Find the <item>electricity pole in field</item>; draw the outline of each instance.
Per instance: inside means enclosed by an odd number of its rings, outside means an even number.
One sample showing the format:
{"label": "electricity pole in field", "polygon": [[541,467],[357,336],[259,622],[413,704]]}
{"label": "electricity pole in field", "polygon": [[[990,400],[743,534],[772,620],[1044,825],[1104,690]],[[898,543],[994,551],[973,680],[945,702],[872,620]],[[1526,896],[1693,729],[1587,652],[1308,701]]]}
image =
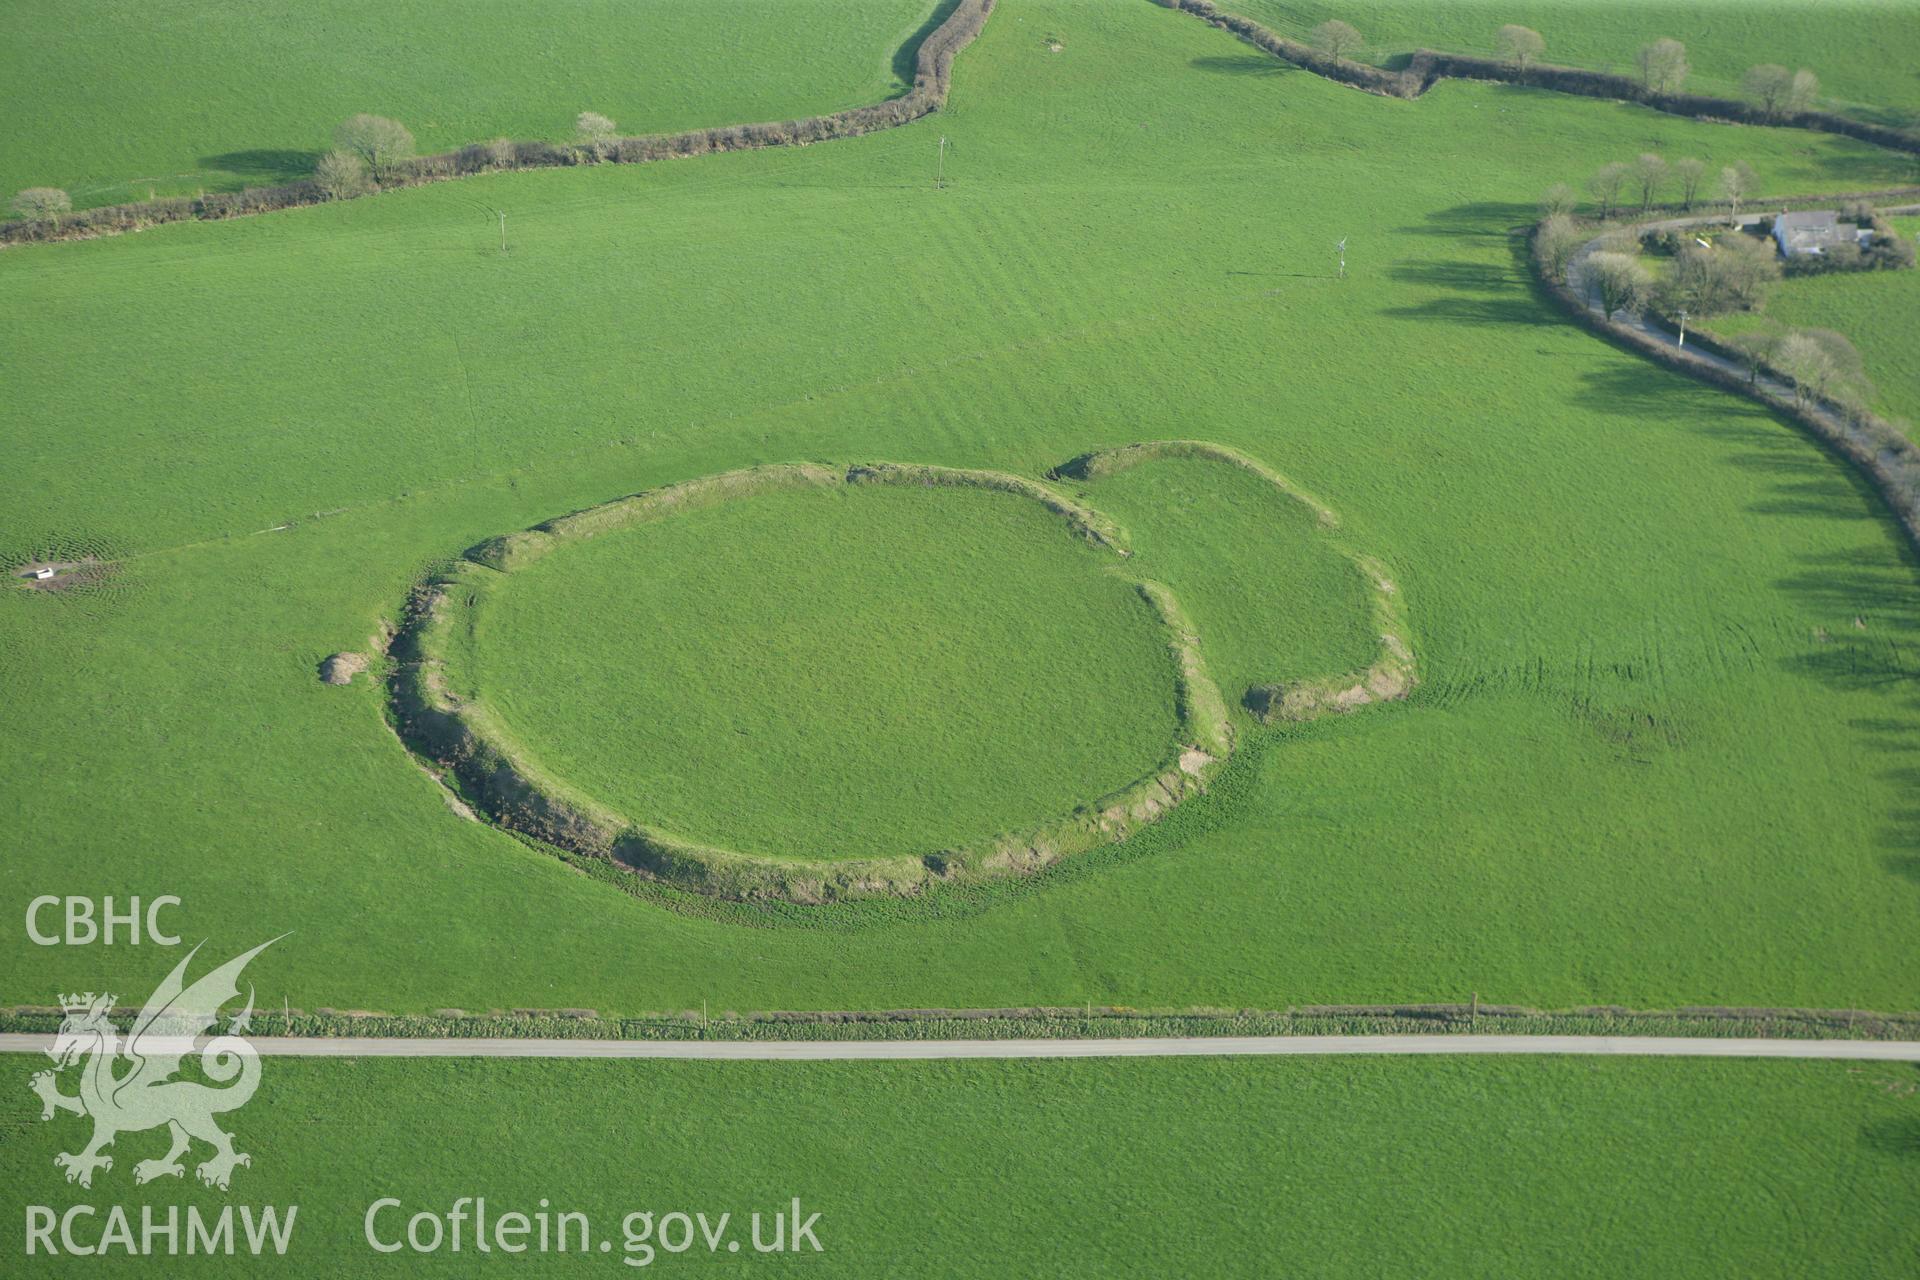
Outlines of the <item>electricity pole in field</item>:
{"label": "electricity pole in field", "polygon": [[1677,346],[1684,347],[1688,317],[1688,311],[1684,307],[1678,311],[1679,328]]}
{"label": "electricity pole in field", "polygon": [[506,215],[504,211],[498,211],[501,239],[501,251],[502,255],[506,255],[508,251],[506,224]]}
{"label": "electricity pole in field", "polygon": [[1347,277],[1346,260],[1347,236],[1336,243],[1336,251],[1338,258],[1338,276],[1342,279]]}
{"label": "electricity pole in field", "polygon": [[949,145],[947,137],[943,135],[938,139],[938,150],[936,174],[936,189],[942,189],[944,185],[944,154]]}

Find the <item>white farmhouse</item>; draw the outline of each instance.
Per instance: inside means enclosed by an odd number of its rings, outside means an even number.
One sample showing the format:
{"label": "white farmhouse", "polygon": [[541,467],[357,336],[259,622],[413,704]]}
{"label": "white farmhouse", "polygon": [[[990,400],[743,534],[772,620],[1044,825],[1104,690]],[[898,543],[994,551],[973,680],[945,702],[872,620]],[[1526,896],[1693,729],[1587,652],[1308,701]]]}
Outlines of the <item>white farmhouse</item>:
{"label": "white farmhouse", "polygon": [[1843,243],[1861,244],[1870,233],[1854,223],[1840,221],[1837,213],[1830,211],[1806,211],[1778,214],[1773,221],[1773,236],[1783,257],[1823,254],[1830,247]]}

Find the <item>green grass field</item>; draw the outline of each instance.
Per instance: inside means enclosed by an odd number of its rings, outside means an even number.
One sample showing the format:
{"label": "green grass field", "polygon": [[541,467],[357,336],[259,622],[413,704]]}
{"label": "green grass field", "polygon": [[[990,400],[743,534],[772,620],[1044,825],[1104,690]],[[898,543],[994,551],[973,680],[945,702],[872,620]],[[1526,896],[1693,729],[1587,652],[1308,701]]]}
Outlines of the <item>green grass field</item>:
{"label": "green grass field", "polygon": [[[1593,341],[1533,292],[1514,237],[1544,186],[1644,150],[1754,164],[1770,194],[1897,182],[1911,163],[1835,137],[1709,124],[1489,84],[1446,84],[1415,103],[1367,96],[1301,73],[1247,74],[1255,55],[1225,34],[1148,3],[1007,0],[956,66],[951,107],[935,120],[849,142],[668,164],[489,176],[294,213],[0,253],[0,334],[10,365],[0,547],[97,550],[123,559],[92,592],[0,594],[7,912],[37,893],[182,895],[182,929],[238,946],[294,928],[256,967],[263,999],[305,1007],[674,1009],[1109,1003],[1140,1006],[1482,998],[1516,1002],[1913,1007],[1915,665],[1916,561],[1867,487],[1783,419]],[[365,641],[433,565],[484,537],[653,485],[769,460],[880,457],[1037,474],[1089,447],[1169,437],[1217,439],[1285,472],[1341,512],[1344,536],[1388,565],[1409,603],[1423,680],[1408,703],[1247,735],[1213,791],[1145,834],[1029,881],[905,902],[753,915],[661,892],[633,896],[452,812],[384,726],[378,688],[321,686],[315,664]],[[1257,597],[1283,659],[1349,653],[1347,585],[1313,562],[1267,570],[1264,556],[1213,593]],[[1210,547],[1260,549],[1237,500],[1166,531],[1141,521],[1142,552],[1176,567]],[[74,956],[0,934],[0,1000],[41,1003],[75,983]],[[118,947],[89,954],[87,983],[134,991],[153,962]],[[916,10],[845,19],[877,61]],[[1779,57],[1792,60],[1826,18],[1779,8]],[[1282,604],[1301,587],[1332,631],[1291,630]],[[1169,489],[1192,482],[1145,470],[1098,485]],[[1230,640],[1236,669],[1256,661],[1252,631]],[[1339,236],[1349,236],[1350,279],[1332,278]],[[506,256],[488,206],[511,212]],[[930,180],[942,134],[950,186]]]}
{"label": "green grass field", "polygon": [[614,809],[683,838],[776,857],[839,858],[925,853],[974,843],[1066,814],[1153,771],[1176,738],[1175,674],[1158,616],[1117,571],[1121,562],[1027,498],[982,491],[861,486],[764,494],[668,518],[558,551],[508,576],[477,615],[472,682],[537,760]]}
{"label": "green grass field", "polygon": [[[267,1061],[260,1095],[230,1122],[254,1164],[236,1171],[229,1196],[169,1180],[134,1190],[128,1170],[165,1146],[159,1134],[123,1134],[90,1194],[66,1186],[51,1157],[83,1141],[84,1123],[71,1115],[44,1125],[24,1088],[5,1093],[0,1167],[12,1197],[25,1204],[93,1203],[300,1206],[286,1259],[179,1258],[174,1265],[210,1275],[474,1274],[480,1263],[467,1224],[464,1253],[376,1255],[363,1237],[366,1209],[383,1196],[402,1201],[375,1218],[378,1238],[396,1240],[413,1212],[446,1213],[459,1197],[485,1196],[489,1212],[580,1211],[613,1252],[554,1253],[513,1257],[515,1268],[569,1274],[621,1274],[623,1220],[630,1212],[732,1214],[732,1235],[749,1241],[750,1215],[802,1200],[823,1251],[747,1260],[831,1275],[1311,1275],[1640,1277],[1893,1276],[1907,1273],[1920,1239],[1910,1208],[1920,1190],[1920,1121],[1911,1066],[1654,1060],[1215,1060],[1012,1063],[411,1063],[388,1060]],[[34,1276],[139,1271],[124,1258],[44,1258],[27,1261]],[[696,1243],[691,1253],[650,1255],[661,1272],[743,1260]],[[21,1258],[23,1214],[0,1217],[0,1249]]]}
{"label": "green grass field", "polygon": [[0,10],[9,38],[0,49],[0,112],[9,122],[9,145],[0,157],[0,194],[39,184],[68,188],[77,207],[285,181],[307,175],[339,122],[361,111],[399,118],[427,153],[499,137],[569,139],[578,112],[595,109],[633,134],[808,115],[855,106],[902,92],[911,80],[911,41],[934,7],[933,0],[733,0],[691,7],[666,0],[565,0],[536,7],[499,2],[444,4],[420,0],[271,0],[263,5],[214,0],[108,0],[65,8],[8,0]]}

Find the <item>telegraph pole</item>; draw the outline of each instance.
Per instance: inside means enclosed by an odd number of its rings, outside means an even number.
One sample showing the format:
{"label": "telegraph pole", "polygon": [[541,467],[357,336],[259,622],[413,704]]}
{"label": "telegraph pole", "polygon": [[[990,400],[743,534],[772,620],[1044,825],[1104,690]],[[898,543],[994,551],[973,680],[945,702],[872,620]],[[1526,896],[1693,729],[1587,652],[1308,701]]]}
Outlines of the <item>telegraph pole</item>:
{"label": "telegraph pole", "polygon": [[1347,274],[1346,260],[1347,236],[1336,243],[1336,250],[1339,265],[1338,278],[1345,279]]}
{"label": "telegraph pole", "polygon": [[503,210],[498,211],[501,239],[501,255],[506,255],[508,250],[506,223],[507,214]]}
{"label": "telegraph pole", "polygon": [[1687,309],[1683,308],[1678,311],[1679,328],[1677,346],[1684,347],[1688,314]]}
{"label": "telegraph pole", "polygon": [[936,174],[936,189],[944,189],[944,154],[949,145],[947,137],[943,135],[938,139],[938,150]]}

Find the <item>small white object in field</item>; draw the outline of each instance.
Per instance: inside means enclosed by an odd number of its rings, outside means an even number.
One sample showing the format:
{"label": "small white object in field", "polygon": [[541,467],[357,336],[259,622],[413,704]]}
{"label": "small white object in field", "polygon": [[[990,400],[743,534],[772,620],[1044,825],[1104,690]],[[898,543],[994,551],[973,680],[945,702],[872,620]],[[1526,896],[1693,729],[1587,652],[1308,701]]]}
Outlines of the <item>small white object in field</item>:
{"label": "small white object in field", "polygon": [[35,570],[34,574],[35,580],[47,580],[55,577],[55,570],[51,567],[44,567]]}
{"label": "small white object in field", "polygon": [[1699,237],[1695,237],[1696,243],[1705,248],[1712,248],[1711,243],[1703,238]]}

